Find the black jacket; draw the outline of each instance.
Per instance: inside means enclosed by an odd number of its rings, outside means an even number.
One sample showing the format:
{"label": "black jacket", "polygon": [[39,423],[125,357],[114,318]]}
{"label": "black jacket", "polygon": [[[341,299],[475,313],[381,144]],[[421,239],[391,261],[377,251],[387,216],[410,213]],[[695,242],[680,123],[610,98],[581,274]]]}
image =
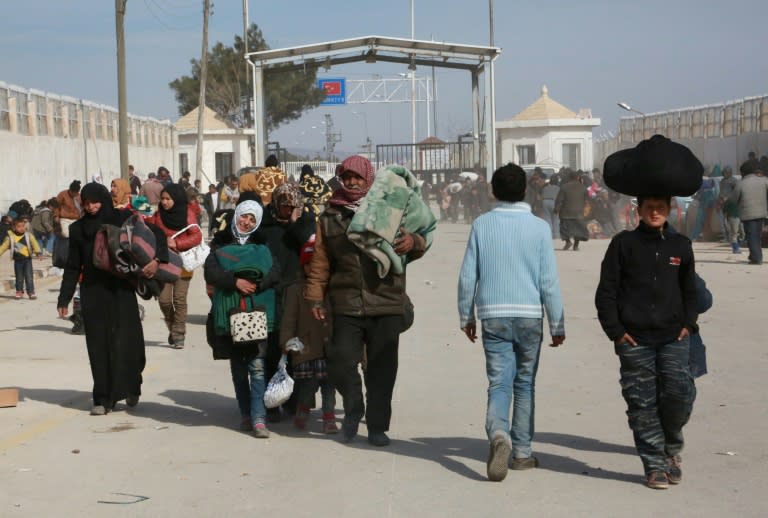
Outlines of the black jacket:
{"label": "black jacket", "polygon": [[628,332],[639,344],[658,345],[674,341],[684,326],[692,334],[698,332],[696,287],[694,258],[690,240],[667,225],[661,231],[652,229],[641,222],[635,230],[622,232],[613,238],[602,262],[600,281],[596,292],[595,301],[600,322],[608,338],[615,340]]}

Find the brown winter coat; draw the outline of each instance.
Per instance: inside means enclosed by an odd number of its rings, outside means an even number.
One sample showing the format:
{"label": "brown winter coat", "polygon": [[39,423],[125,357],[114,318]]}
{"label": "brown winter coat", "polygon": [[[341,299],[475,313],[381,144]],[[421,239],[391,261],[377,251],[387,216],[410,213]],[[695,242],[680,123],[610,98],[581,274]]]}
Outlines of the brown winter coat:
{"label": "brown winter coat", "polygon": [[588,200],[587,189],[577,180],[570,180],[562,185],[556,198],[555,205],[555,210],[558,214],[560,219],[584,219],[584,210]]}
{"label": "brown winter coat", "polygon": [[312,316],[311,310],[312,304],[304,299],[303,294],[304,283],[297,281],[289,286],[285,291],[284,307],[280,327],[280,344],[284,351],[285,343],[291,338],[298,337],[305,347],[302,353],[290,352],[293,365],[325,357],[325,349],[329,344],[332,334],[331,318],[319,321]]}
{"label": "brown winter coat", "polygon": [[[405,274],[396,274],[391,271],[384,279],[379,278],[376,263],[356,247],[347,237],[346,232],[353,215],[351,211],[331,206],[320,217],[317,224],[315,249],[305,290],[306,299],[313,302],[323,301],[326,290],[330,300],[330,311],[335,314],[359,317],[370,317],[390,315],[404,315],[407,302]],[[414,247],[408,255],[409,262],[424,256],[426,245],[424,237],[413,233]]]}
{"label": "brown winter coat", "polygon": [[[73,197],[69,190],[64,190],[57,195],[57,199],[59,206],[57,213],[58,218],[61,218],[73,220],[77,220],[82,216],[82,212],[77,207],[78,204],[82,208],[82,204],[80,194],[76,193]],[[77,200],[77,204],[75,204],[75,200]]]}

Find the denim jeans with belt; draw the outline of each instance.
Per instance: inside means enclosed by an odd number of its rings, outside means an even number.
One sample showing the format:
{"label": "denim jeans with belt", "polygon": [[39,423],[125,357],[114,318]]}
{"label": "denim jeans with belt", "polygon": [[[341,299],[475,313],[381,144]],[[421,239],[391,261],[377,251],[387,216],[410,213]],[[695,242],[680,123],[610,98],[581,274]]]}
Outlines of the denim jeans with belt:
{"label": "denim jeans with belt", "polygon": [[266,408],[264,402],[264,397],[266,386],[264,363],[264,359],[256,354],[233,354],[230,360],[231,373],[241,417],[250,417],[252,425],[266,422]]}
{"label": "denim jeans with belt", "polygon": [[[531,442],[534,431],[534,410],[535,378],[538,366],[542,339],[542,318],[525,318],[509,317],[486,319],[482,321],[482,337],[486,360],[486,371],[489,383],[486,422],[486,431],[490,441],[496,435],[501,434],[511,439],[513,458],[526,458],[532,455]],[[509,416],[513,396],[514,401],[511,427]]]}
{"label": "denim jeans with belt", "polygon": [[689,365],[690,344],[687,338],[657,346],[645,345],[638,341],[637,347],[624,343],[614,347],[620,359],[620,382],[623,396],[627,404],[627,413],[629,425],[632,430],[636,447],[646,473],[667,470],[667,457],[678,455],[682,451],[684,443],[682,429],[689,419],[696,395],[696,391]]}

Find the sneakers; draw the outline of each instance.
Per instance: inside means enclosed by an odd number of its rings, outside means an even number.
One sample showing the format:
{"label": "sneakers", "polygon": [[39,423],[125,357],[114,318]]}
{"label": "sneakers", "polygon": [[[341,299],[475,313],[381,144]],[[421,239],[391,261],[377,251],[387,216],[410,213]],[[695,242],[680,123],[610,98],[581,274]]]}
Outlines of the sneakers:
{"label": "sneakers", "polygon": [[340,431],[336,423],[335,416],[332,412],[329,414],[323,414],[323,427],[322,429],[324,434],[336,434]]}
{"label": "sneakers", "polygon": [[256,423],[253,427],[253,433],[256,438],[269,438],[270,434],[269,430],[267,429],[266,424],[262,423]]}
{"label": "sneakers", "polygon": [[654,471],[647,474],[646,479],[646,483],[647,487],[654,489],[667,489],[669,486],[669,480],[666,472],[659,471]]}
{"label": "sneakers", "polygon": [[19,291],[18,290],[15,294],[14,298],[17,300],[18,300],[22,299],[23,295],[23,292]]}
{"label": "sneakers", "polygon": [[186,339],[183,338],[179,339],[175,339],[173,344],[173,348],[176,349],[183,349],[185,345],[185,340]]}
{"label": "sneakers", "polygon": [[359,420],[354,419],[347,416],[345,416],[343,420],[342,425],[343,441],[348,443],[352,441],[356,436],[358,432],[359,426]]}
{"label": "sneakers", "polygon": [[513,458],[510,464],[510,468],[514,470],[524,470],[536,468],[540,465],[536,457],[532,456],[531,457],[519,458]]}
{"label": "sneakers", "polygon": [[374,446],[381,447],[387,446],[390,444],[390,440],[385,432],[375,432],[369,431],[368,439],[368,443]]}
{"label": "sneakers", "polygon": [[34,293],[29,293],[28,296],[30,300],[35,300],[37,299],[37,295]]}
{"label": "sneakers", "polygon": [[668,468],[667,473],[667,477],[670,484],[678,484],[682,481],[681,459],[682,458],[678,455],[667,457]]}
{"label": "sneakers", "polygon": [[489,480],[497,482],[504,480],[508,471],[508,463],[511,452],[511,446],[507,438],[502,435],[496,435],[491,442],[487,464],[487,475]]}
{"label": "sneakers", "polygon": [[135,407],[139,402],[139,398],[141,398],[137,395],[131,395],[126,398],[126,403],[128,407]]}

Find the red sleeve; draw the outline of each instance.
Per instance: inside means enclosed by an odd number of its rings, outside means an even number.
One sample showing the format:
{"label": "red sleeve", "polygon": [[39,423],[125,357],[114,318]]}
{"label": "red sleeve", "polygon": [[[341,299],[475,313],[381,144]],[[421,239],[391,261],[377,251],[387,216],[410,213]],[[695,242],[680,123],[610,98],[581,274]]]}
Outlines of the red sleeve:
{"label": "red sleeve", "polygon": [[198,245],[202,242],[202,233],[197,223],[197,219],[194,210],[190,205],[188,207],[187,221],[188,225],[196,225],[189,228],[175,239],[177,250],[184,251],[190,249]]}

